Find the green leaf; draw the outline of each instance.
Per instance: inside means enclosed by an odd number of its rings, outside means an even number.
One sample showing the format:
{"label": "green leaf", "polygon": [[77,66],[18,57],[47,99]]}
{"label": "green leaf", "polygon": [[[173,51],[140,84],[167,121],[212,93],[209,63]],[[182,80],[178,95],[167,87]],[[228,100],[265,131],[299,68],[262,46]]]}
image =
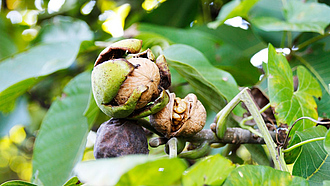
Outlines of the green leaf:
{"label": "green leaf", "polygon": [[[288,164],[290,164],[294,163],[299,156],[302,150],[302,146],[298,147],[290,151],[285,153],[284,156],[285,162]],[[288,148],[302,141],[302,140],[299,135],[298,136],[296,132],[290,140],[290,142],[288,146],[286,147]]]}
{"label": "green leaf", "polygon": [[233,170],[229,176],[227,178],[224,184],[224,186],[231,185],[253,185],[257,186],[268,185],[281,185],[285,186],[302,185],[308,185],[308,182],[304,179],[300,177],[295,176],[291,176],[290,173],[274,169],[270,167],[266,166],[245,165],[237,168]]}
{"label": "green leaf", "polygon": [[[249,13],[249,19],[248,19],[251,24],[250,26],[254,33],[259,37],[265,42],[268,43],[272,43],[273,46],[278,46],[276,47],[283,45],[284,40],[283,42],[282,42],[284,34],[286,34],[285,31],[271,32],[265,31],[257,27],[253,22],[255,18],[264,17],[269,17],[276,18],[282,20],[284,20],[283,9],[284,9],[283,5],[283,1],[265,0],[260,0],[252,9]],[[295,32],[292,33],[292,38],[295,38]]]}
{"label": "green leaf", "polygon": [[[316,108],[317,106],[313,97],[321,97],[322,94],[320,86],[315,78],[302,66],[298,66],[297,71],[298,80],[299,80],[298,90],[294,91],[293,81],[293,77],[291,69],[285,57],[281,54],[277,54],[274,47],[271,45],[269,45],[268,56],[268,83],[269,97],[271,104],[271,106],[275,108],[277,123],[289,124],[287,125],[291,126],[298,118],[306,116],[313,118],[317,120],[318,116]],[[298,122],[292,129],[292,135],[296,131],[301,131],[307,128],[309,128],[315,125],[315,123],[311,121],[307,120],[303,120]]]}
{"label": "green leaf", "polygon": [[67,42],[63,42],[61,43],[56,43],[44,44],[34,47],[27,51],[14,56],[5,60],[0,63],[0,99],[2,100],[0,106],[0,110],[8,111],[7,107],[14,108],[9,103],[14,103],[16,98],[21,95],[39,81],[39,77],[45,76],[50,74],[61,69],[67,68],[73,63],[79,49],[79,44],[75,42],[71,43]]}
{"label": "green leaf", "polygon": [[72,177],[71,179],[66,182],[63,186],[79,186],[83,184],[81,183],[80,183],[79,179],[76,177]]}
{"label": "green leaf", "polygon": [[304,53],[299,53],[295,56],[297,60],[301,64],[305,66],[315,77],[319,82],[321,86],[322,90],[322,99],[316,101],[318,106],[318,113],[320,117],[330,118],[330,92],[329,88],[330,80],[330,73],[328,72],[329,66],[330,51],[326,51],[324,47],[324,45],[316,45],[311,48],[313,52],[306,55],[301,55]]}
{"label": "green leaf", "polygon": [[[249,20],[253,20],[256,17],[263,17],[261,16],[268,17],[274,17],[280,19],[284,19],[283,12],[283,1],[265,0],[260,0],[259,2],[255,4],[255,5],[249,13]],[[253,27],[253,24],[252,25]]]}
{"label": "green leaf", "polygon": [[251,20],[253,24],[263,30],[268,31],[287,31],[310,32],[317,32],[324,35],[324,30],[330,22],[330,14],[328,13],[330,9],[327,5],[315,2],[306,2],[299,0],[293,0],[287,1],[284,5],[283,14],[285,19],[281,19],[277,17],[271,17],[263,16],[257,17]]}
{"label": "green leaf", "polygon": [[81,182],[90,185],[115,185],[119,180],[122,175],[137,165],[150,161],[157,159],[157,157],[145,155],[129,155],[115,158],[103,159],[97,159],[93,161],[86,161],[78,163],[74,169],[75,173]]}
{"label": "green leaf", "polygon": [[[158,46],[162,49],[168,47],[170,42],[168,38],[166,38],[162,35],[156,33],[150,32],[154,30],[144,31],[142,31],[140,30],[140,26],[146,24],[138,24],[138,30],[141,31],[138,35],[134,37],[137,39],[139,39],[143,41],[142,49],[144,49],[151,48],[151,49],[156,56],[158,56],[160,51],[154,52],[153,47],[154,46],[158,48]],[[155,25],[150,25],[150,27],[149,26],[149,24],[146,25],[146,26],[150,28],[155,28],[160,27]],[[142,26],[143,28],[145,27],[143,26]]]}
{"label": "green leaf", "polygon": [[170,159],[166,158],[161,158],[163,159],[158,159],[154,161],[150,161],[136,166],[121,176],[120,181],[115,185],[124,185],[122,186],[131,185],[178,185],[181,181],[182,173],[187,169],[187,163],[183,159],[175,158]]}
{"label": "green leaf", "polygon": [[40,77],[46,76],[59,70],[68,68],[74,61],[79,51],[80,44],[84,39],[88,40],[92,39],[92,32],[88,29],[88,25],[83,21],[65,17],[55,17],[44,26],[39,39],[43,43],[35,46],[24,52],[18,54],[10,58],[8,58],[0,62],[0,101],[1,99],[0,110],[8,112],[12,109],[16,98],[21,95],[40,80]]}
{"label": "green leaf", "polygon": [[153,12],[148,13],[142,18],[141,22],[146,22],[155,24],[160,25],[175,27],[187,27],[195,20],[197,15],[199,11],[198,7],[199,1],[195,0],[179,0],[181,1],[173,0],[167,0],[159,5],[159,7],[152,11]]}
{"label": "green leaf", "polygon": [[[154,41],[153,43],[160,45],[166,37],[169,43],[184,44],[192,46],[198,50],[216,67],[227,71],[232,74],[239,85],[244,86],[253,85],[258,81],[260,74],[257,68],[253,67],[249,61],[254,54],[267,46],[257,37],[254,34],[251,30],[244,30],[225,25],[223,25],[216,29],[210,29],[204,26],[185,29],[172,28],[146,24],[138,24],[138,30],[142,32],[139,34],[138,38],[143,38],[144,43],[146,42],[150,43],[150,40]],[[242,42],[243,39],[246,42]]]}
{"label": "green leaf", "polygon": [[37,185],[23,181],[17,180],[13,180],[15,181],[9,181],[1,184],[0,186],[37,186]]}
{"label": "green leaf", "polygon": [[182,181],[184,186],[185,185],[221,185],[225,180],[230,173],[231,171],[235,169],[235,165],[229,160],[217,154],[213,156],[209,156],[199,161],[191,167],[187,169],[183,175]]}
{"label": "green leaf", "polygon": [[330,180],[324,180],[323,182],[323,186],[330,186]]}
{"label": "green leaf", "polygon": [[324,141],[324,147],[328,154],[330,154],[330,132],[328,131],[327,131],[325,140]]}
{"label": "green leaf", "polygon": [[[195,48],[203,53],[205,57],[206,57],[211,61],[212,58],[213,60],[215,55],[216,49],[216,45],[218,45],[222,41],[218,41],[213,37],[211,35],[199,30],[195,29],[183,29],[167,27],[155,25],[147,24],[139,24],[137,29],[143,33],[155,33],[159,35],[157,40],[162,39],[159,37],[164,37],[168,39],[170,43],[183,44],[189,45]],[[155,35],[150,35],[151,39],[155,39]]]}
{"label": "green leaf", "polygon": [[36,40],[45,43],[69,42],[79,41],[80,42],[84,41],[93,40],[93,33],[90,29],[87,23],[81,20],[70,17],[62,16],[57,16],[45,21],[41,24],[42,29]]}
{"label": "green leaf", "polygon": [[252,144],[244,144],[244,146],[250,153],[253,161],[254,161],[259,165],[264,165],[269,166],[271,161],[270,160],[268,156],[265,151],[265,150],[262,145]]}
{"label": "green leaf", "polygon": [[62,98],[59,98],[53,102],[43,121],[36,139],[33,154],[33,173],[38,175],[38,179],[43,183],[47,185],[62,185],[70,178],[72,170],[76,163],[81,160],[85,146],[87,135],[89,130],[87,120],[83,115],[89,99],[90,89],[91,84],[90,80],[91,73],[86,72],[79,75],[72,80],[68,84],[64,89],[64,93]]}
{"label": "green leaf", "polygon": [[[192,47],[185,45],[181,44],[171,45],[171,46],[164,50],[164,55],[165,55],[169,65],[177,70],[189,83],[195,89],[197,93],[203,96],[208,102],[211,107],[214,111],[218,111],[222,109],[226,104],[226,100],[230,100],[239,93],[237,85],[233,77],[229,73],[222,70],[216,68],[211,65],[201,52]],[[236,114],[240,115],[240,110],[236,109]]]}
{"label": "green leaf", "polygon": [[[222,25],[216,29],[208,29],[204,27],[197,28],[197,29],[209,34],[211,38],[215,39],[219,42],[223,43],[218,46],[217,44],[215,54],[209,57],[208,58],[211,64],[232,74],[232,75],[240,86],[248,86],[253,85],[259,80],[260,74],[259,70],[250,63],[250,60],[253,55],[262,49],[266,48],[267,46],[251,29],[245,30],[226,25]],[[210,47],[207,47],[203,50],[209,50]],[[205,52],[198,48],[203,54],[205,54]]]}
{"label": "green leaf", "polygon": [[98,107],[94,98],[94,96],[92,92],[92,90],[89,95],[89,99],[85,112],[84,110],[84,115],[88,120],[89,127],[90,129],[97,118],[98,114],[99,116],[100,111],[99,107]]}
{"label": "green leaf", "polygon": [[[196,94],[195,90],[191,87],[191,86],[173,67],[168,67],[170,68],[171,78],[171,88],[175,93],[177,97],[184,97],[190,93],[192,93]],[[210,113],[208,113],[208,116],[210,116]],[[203,100],[200,101],[204,102]],[[213,118],[214,120],[214,117]],[[213,120],[212,121],[213,123]]]}
{"label": "green leaf", "polygon": [[208,23],[208,27],[212,28],[214,29],[218,27],[222,24],[228,19],[238,16],[245,18],[250,10],[259,0],[235,0],[229,2],[222,7],[220,12],[217,17],[216,20],[210,23]]}
{"label": "green leaf", "polygon": [[11,39],[7,33],[8,32],[7,29],[3,28],[6,26],[4,24],[0,24],[0,36],[1,34],[0,41],[0,60],[8,57],[18,51],[17,50],[15,43]]}
{"label": "green leaf", "polygon": [[[329,155],[324,148],[323,141],[317,141],[306,144],[302,146],[302,151],[299,156],[294,165],[292,172],[293,175],[300,176],[305,178],[309,181],[310,185],[320,185],[325,180],[330,180],[330,176],[329,172],[330,168],[330,162]],[[311,128],[307,129],[301,132],[296,132],[302,140],[303,141],[314,138],[320,137],[324,137],[327,131],[325,127],[321,126]]]}

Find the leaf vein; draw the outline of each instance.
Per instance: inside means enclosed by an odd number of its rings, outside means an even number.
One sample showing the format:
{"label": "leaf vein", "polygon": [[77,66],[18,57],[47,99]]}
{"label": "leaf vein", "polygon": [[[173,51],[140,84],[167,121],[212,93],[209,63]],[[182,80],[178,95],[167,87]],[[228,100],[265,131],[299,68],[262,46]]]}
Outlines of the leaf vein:
{"label": "leaf vein", "polygon": [[[326,156],[322,162],[319,167],[315,167],[316,169],[311,175],[306,178],[308,181],[313,175],[314,177],[314,174],[318,172],[321,168],[325,162],[328,157],[328,154],[326,154]],[[314,160],[313,163],[314,165]]]}

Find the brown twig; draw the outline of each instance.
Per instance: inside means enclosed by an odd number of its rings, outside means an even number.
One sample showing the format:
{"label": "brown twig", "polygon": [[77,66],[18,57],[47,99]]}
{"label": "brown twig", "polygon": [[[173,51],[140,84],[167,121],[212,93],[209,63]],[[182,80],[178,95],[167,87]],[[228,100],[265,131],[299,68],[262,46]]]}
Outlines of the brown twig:
{"label": "brown twig", "polygon": [[[186,138],[187,141],[195,143],[198,142],[208,141],[210,143],[214,143],[235,144],[265,144],[264,139],[252,133],[248,130],[240,128],[227,128],[227,129],[223,138],[221,139],[217,138],[215,133],[211,130],[209,129],[205,129],[199,132],[193,136],[191,137]],[[275,132],[270,131],[270,134],[275,142],[276,136]]]}

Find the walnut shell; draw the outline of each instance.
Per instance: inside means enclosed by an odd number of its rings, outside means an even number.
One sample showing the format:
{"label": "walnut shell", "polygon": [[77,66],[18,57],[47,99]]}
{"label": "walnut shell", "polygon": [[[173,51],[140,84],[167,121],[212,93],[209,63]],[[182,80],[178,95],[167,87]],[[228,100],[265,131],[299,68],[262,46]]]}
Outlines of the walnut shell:
{"label": "walnut shell", "polygon": [[[153,127],[167,138],[175,136],[191,136],[202,130],[206,122],[206,111],[204,107],[194,94],[189,94],[183,99],[177,99],[174,93],[170,93],[170,100],[168,104],[159,112],[150,116],[150,121]],[[179,105],[184,103],[186,104],[185,111],[181,113],[181,109],[175,108]],[[175,103],[179,100],[180,104]],[[176,111],[180,109],[180,112]]]}
{"label": "walnut shell", "polygon": [[145,86],[148,88],[142,94],[137,104],[135,109],[139,109],[145,106],[154,98],[159,96],[158,86],[160,82],[160,75],[159,70],[155,63],[145,58],[132,58],[127,60],[135,67],[133,72],[129,74],[119,90],[115,98],[114,98],[116,102],[120,105],[125,103],[128,99],[134,90],[135,89],[140,86]]}

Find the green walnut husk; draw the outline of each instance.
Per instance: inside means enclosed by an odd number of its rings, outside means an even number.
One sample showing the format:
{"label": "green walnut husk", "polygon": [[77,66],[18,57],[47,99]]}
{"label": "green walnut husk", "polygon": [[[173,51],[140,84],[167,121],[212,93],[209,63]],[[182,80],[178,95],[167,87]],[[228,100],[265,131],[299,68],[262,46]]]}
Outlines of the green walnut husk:
{"label": "green walnut husk", "polygon": [[168,94],[165,90],[169,87],[171,82],[170,73],[164,56],[162,55],[157,58],[155,63],[155,57],[149,49],[143,52],[138,53],[141,49],[143,41],[135,39],[127,39],[114,43],[102,51],[96,61],[94,67],[92,74],[92,88],[95,100],[99,108],[107,115],[114,118],[141,118],[157,112],[166,106],[169,100]]}

